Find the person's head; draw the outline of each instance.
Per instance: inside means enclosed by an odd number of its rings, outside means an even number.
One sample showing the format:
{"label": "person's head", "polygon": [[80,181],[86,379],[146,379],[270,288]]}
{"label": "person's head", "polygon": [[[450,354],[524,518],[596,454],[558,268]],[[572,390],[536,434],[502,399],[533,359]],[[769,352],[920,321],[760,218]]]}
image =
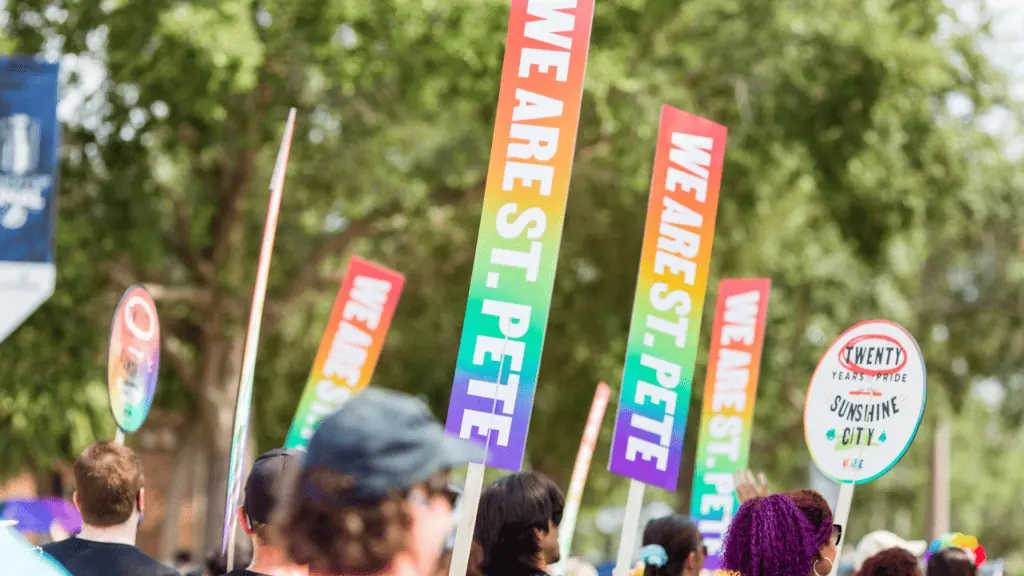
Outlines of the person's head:
{"label": "person's head", "polygon": [[140,459],[131,449],[110,441],[100,441],[86,448],[75,460],[73,466],[75,485],[73,500],[81,515],[83,523],[94,527],[107,528],[138,521],[144,509],[143,471]]}
{"label": "person's head", "polygon": [[747,576],[808,576],[816,573],[820,576],[828,575],[824,565],[818,567],[816,562],[820,549],[830,537],[831,529],[827,532],[817,530],[789,496],[781,494],[755,498],[744,503],[736,513],[726,535],[722,554],[723,568],[728,571],[735,571]]}
{"label": "person's head", "polygon": [[302,462],[302,453],[294,449],[279,448],[270,451],[258,457],[255,461],[244,486],[244,500],[239,509],[239,520],[245,532],[253,537],[254,545],[259,546],[268,545],[269,525],[281,494],[288,482],[297,474]]}
{"label": "person's head", "polygon": [[888,548],[868,558],[856,573],[856,576],[924,576],[917,558],[911,553],[901,548]]}
{"label": "person's head", "polygon": [[939,550],[928,559],[927,566],[927,576],[976,576],[978,572],[974,559],[968,551],[958,547],[948,547]]}
{"label": "person's head", "polygon": [[858,543],[854,552],[854,570],[859,569],[867,559],[884,550],[892,548],[900,548],[906,550],[916,557],[924,555],[928,548],[928,542],[922,541],[907,541],[894,533],[883,530],[879,530],[868,533]]}
{"label": "person's head", "polygon": [[794,503],[811,525],[815,541],[823,540],[819,548],[814,561],[813,571],[823,575],[829,574],[836,559],[837,547],[842,536],[841,527],[833,524],[833,518],[831,509],[826,499],[819,492],[809,489],[799,489],[785,493]]}
{"label": "person's head", "polygon": [[645,559],[644,576],[696,576],[702,568],[706,555],[706,548],[703,543],[703,539],[695,523],[681,515],[671,515],[650,521],[643,532],[642,544],[645,549],[656,545],[663,554],[654,562]]}
{"label": "person's head", "polygon": [[558,531],[564,507],[564,495],[557,485],[545,475],[537,472],[521,472],[501,478],[484,488],[480,499],[474,536],[483,549],[483,572],[489,576],[505,574],[532,574],[559,560]]}
{"label": "person's head", "polygon": [[484,459],[483,450],[474,444],[448,436],[422,401],[407,395],[371,387],[323,420],[312,437],[299,474],[282,502],[274,524],[275,532],[294,562],[309,565],[309,571],[337,574],[385,572],[400,561],[423,575],[435,569],[451,525],[454,494],[449,487],[449,470],[455,466]]}

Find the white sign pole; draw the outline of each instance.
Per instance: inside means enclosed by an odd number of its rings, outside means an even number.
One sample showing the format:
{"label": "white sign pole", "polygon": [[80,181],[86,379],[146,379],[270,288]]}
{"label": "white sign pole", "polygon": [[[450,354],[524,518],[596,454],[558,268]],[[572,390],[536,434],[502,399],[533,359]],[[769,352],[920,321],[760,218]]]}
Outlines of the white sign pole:
{"label": "white sign pole", "polygon": [[[847,526],[852,504],[852,500],[855,486],[853,483],[844,483],[840,485],[838,499],[833,520],[834,524],[841,526],[843,536],[848,534]],[[837,576],[839,571],[839,567],[843,544],[846,538],[845,537],[840,540],[836,547],[836,558],[833,564],[830,572],[830,576]]]}
{"label": "white sign pole", "polygon": [[645,484],[636,480],[631,480],[620,539],[614,576],[626,576],[632,566],[632,560],[636,546],[636,537],[638,532],[645,488]]}
{"label": "white sign pole", "polygon": [[459,519],[449,572],[450,576],[458,576],[467,574],[470,552],[475,528],[475,524],[486,468],[484,464],[471,462],[468,466],[466,479],[460,503]]}
{"label": "white sign pole", "polygon": [[116,432],[114,442],[120,445],[124,445],[125,439],[125,434],[119,427]]}

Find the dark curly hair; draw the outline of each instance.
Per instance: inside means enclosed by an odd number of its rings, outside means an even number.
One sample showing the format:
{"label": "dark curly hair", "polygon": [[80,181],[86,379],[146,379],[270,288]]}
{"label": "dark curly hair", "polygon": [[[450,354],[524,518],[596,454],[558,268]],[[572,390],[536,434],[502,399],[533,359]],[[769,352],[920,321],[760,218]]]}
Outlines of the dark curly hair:
{"label": "dark curly hair", "polygon": [[354,502],[347,499],[355,483],[353,478],[324,469],[312,468],[301,472],[284,500],[273,525],[273,537],[281,543],[294,562],[309,565],[310,572],[372,574],[384,571],[398,553],[407,547],[411,522],[406,493],[397,493],[375,502]]}
{"label": "dark curly hair", "polygon": [[913,554],[901,548],[888,548],[868,558],[855,576],[922,576],[921,568],[917,559]]}
{"label": "dark curly hair", "polygon": [[817,491],[804,488],[783,493],[793,501],[812,525],[819,536],[827,532],[831,536],[833,517],[831,509],[826,499]]}

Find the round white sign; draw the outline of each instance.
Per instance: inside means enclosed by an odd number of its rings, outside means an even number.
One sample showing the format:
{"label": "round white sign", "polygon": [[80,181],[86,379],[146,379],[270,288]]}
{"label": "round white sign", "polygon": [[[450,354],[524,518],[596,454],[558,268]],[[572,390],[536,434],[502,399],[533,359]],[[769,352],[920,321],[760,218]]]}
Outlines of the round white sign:
{"label": "round white sign", "polygon": [[923,356],[915,339],[905,328],[889,321],[875,320],[860,323],[847,330],[832,344],[818,365],[809,385],[804,415],[805,437],[812,459],[825,476],[839,483],[863,484],[882,476],[900,460],[914,439],[924,412],[926,396],[926,375]]}

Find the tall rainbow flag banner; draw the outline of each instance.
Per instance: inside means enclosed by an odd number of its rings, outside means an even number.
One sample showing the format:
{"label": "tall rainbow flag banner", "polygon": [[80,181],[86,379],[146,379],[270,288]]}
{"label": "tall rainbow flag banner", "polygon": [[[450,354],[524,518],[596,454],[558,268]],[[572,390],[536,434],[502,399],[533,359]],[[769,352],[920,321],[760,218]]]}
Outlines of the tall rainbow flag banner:
{"label": "tall rainbow flag banner", "polygon": [[706,290],[727,135],[727,127],[668,106],[662,106],[642,252],[609,467],[610,472],[671,491],[676,490]]}
{"label": "tall rainbow flag banner", "polygon": [[476,253],[446,425],[448,434],[488,445],[486,465],[514,471],[521,469],[547,324],[574,153],[595,0],[512,0],[493,139]]}
{"label": "tall rainbow flag banner", "polygon": [[308,380],[286,440],[285,447],[305,450],[317,426],[323,418],[368,386],[378,360],[404,284],[404,276],[397,272],[354,256],[350,261],[330,316]]}
{"label": "tall rainbow flag banner", "polygon": [[590,466],[610,396],[611,389],[605,382],[600,382],[594,396],[572,473],[569,488],[566,494],[561,523],[560,522],[558,539],[561,552],[561,560],[551,567],[551,574],[560,575],[565,573],[566,560],[570,557],[574,531]]}
{"label": "tall rainbow flag banner", "polygon": [[562,522],[558,526],[558,547],[562,552],[562,560],[552,567],[551,574],[565,574],[565,562],[569,557],[569,552],[572,548],[572,535],[575,531],[575,523],[580,515],[580,504],[583,500],[583,490],[587,483],[587,477],[590,473],[590,462],[594,455],[598,436],[601,432],[601,424],[604,420],[604,413],[608,406],[608,400],[611,396],[611,388],[602,381],[594,392],[594,401],[590,406],[590,412],[587,416],[587,424],[584,428],[577,459],[572,467],[572,476],[569,482],[569,490],[565,494],[565,506],[562,511]]}
{"label": "tall rainbow flag banner", "polygon": [[242,360],[242,364],[234,417],[224,514],[221,553],[226,554],[228,571],[234,570],[234,540],[236,536],[237,508],[242,496],[244,481],[244,450],[248,437],[256,357],[265,299],[284,185],[296,119],[296,109],[291,107],[285,126],[270,183],[268,209],[261,244],[253,295]]}
{"label": "tall rainbow flag banner", "polygon": [[695,466],[690,515],[697,523],[708,549],[704,567],[710,570],[721,568],[720,552],[726,531],[738,506],[733,477],[735,473],[747,467],[751,438],[753,414],[766,325],[767,308],[771,282],[768,278],[751,279],[725,279],[720,282],[713,326]]}

